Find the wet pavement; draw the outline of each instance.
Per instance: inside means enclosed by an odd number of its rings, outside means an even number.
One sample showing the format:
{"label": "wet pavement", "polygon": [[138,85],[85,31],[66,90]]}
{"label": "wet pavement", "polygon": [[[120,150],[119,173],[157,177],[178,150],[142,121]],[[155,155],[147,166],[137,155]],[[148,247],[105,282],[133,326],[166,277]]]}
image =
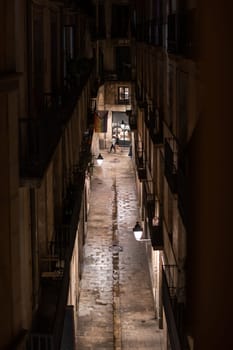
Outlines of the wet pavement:
{"label": "wet pavement", "polygon": [[162,350],[162,332],[158,327],[158,322],[155,316],[145,245],[147,242],[138,242],[134,239],[132,230],[138,217],[138,210],[135,177],[132,160],[128,155],[128,150],[123,152],[115,153],[102,152],[104,161],[101,167],[95,166],[91,184],[90,208],[88,218],[88,228],[86,242],[84,248],[84,259],[82,279],[80,283],[80,289],[78,319],[78,335],[76,341],[76,350],[92,350],[151,349]]}

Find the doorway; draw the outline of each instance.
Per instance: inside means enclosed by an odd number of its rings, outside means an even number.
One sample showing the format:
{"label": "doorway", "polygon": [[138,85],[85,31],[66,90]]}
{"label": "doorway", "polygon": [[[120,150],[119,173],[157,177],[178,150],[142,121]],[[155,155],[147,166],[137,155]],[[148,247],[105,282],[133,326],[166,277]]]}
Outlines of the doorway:
{"label": "doorway", "polygon": [[131,135],[129,123],[129,119],[128,115],[124,112],[112,112],[112,138],[119,141],[119,146],[122,147],[129,147],[131,143]]}

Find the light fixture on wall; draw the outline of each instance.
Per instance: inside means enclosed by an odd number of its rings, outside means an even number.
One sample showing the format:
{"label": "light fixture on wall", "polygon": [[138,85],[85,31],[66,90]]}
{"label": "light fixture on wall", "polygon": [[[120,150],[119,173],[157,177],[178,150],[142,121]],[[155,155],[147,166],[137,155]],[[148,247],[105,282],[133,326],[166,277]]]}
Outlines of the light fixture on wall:
{"label": "light fixture on wall", "polygon": [[144,241],[150,241],[150,239],[144,238],[142,238],[143,234],[143,229],[138,221],[137,220],[136,224],[133,229],[134,237],[136,240],[141,242]]}
{"label": "light fixture on wall", "polygon": [[102,155],[101,154],[100,152],[97,158],[96,157],[97,163],[100,167],[101,166],[103,162],[104,159]]}

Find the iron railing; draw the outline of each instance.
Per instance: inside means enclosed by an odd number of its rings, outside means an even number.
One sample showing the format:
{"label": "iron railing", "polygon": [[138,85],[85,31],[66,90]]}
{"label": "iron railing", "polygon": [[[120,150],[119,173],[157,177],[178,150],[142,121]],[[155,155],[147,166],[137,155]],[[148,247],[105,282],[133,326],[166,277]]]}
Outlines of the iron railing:
{"label": "iron railing", "polygon": [[181,289],[184,290],[184,286],[183,288],[178,287],[178,279],[179,273],[177,265],[163,265],[162,274],[162,297],[168,331],[171,346],[171,350],[190,350],[184,328],[184,303],[178,300],[178,294],[180,293]]}
{"label": "iron railing", "polygon": [[181,13],[174,13],[168,15],[168,47],[167,49],[169,53],[182,55],[188,58],[192,59],[196,57],[197,52],[197,39],[195,34],[196,32],[197,12],[195,8],[188,10]]}
{"label": "iron railing", "polygon": [[178,167],[177,176],[177,187],[178,201],[178,205],[179,211],[183,221],[184,225],[187,226],[187,204],[188,206],[187,199],[187,183],[186,185],[187,180],[184,172],[182,168],[180,167]]}
{"label": "iron railing", "polygon": [[41,179],[50,161],[52,155],[60,137],[61,133],[61,124],[56,121],[56,120],[48,118],[21,118],[19,121],[19,135],[20,165],[20,176],[25,182],[28,178],[33,179]]}
{"label": "iron railing", "polygon": [[162,218],[161,214],[157,218],[155,215],[155,209],[156,209],[161,213],[161,212],[160,208],[156,208],[156,205],[159,205],[159,202],[155,200],[155,198],[153,186],[153,182],[147,181],[143,181],[143,187],[144,201],[145,211],[147,219],[150,236],[151,242],[151,244],[154,250],[162,250],[164,246],[163,235],[163,231]]}
{"label": "iron railing", "polygon": [[93,67],[93,62],[85,61],[85,65],[81,66],[86,68],[79,72],[78,77],[70,76],[67,77],[64,90],[61,92],[48,92],[43,95],[43,102],[39,110],[35,111],[31,117],[23,118],[19,118],[19,149],[20,173],[21,183],[26,185],[29,181],[31,186],[35,181],[36,186],[42,179],[61,136],[62,135],[63,125],[71,118],[79,96],[88,79],[91,75]]}
{"label": "iron railing", "polygon": [[135,114],[132,114],[132,110],[128,110],[127,112],[126,110],[126,114],[127,114],[129,118],[129,122],[130,130],[132,131],[137,130],[137,119]]}
{"label": "iron railing", "polygon": [[144,116],[145,124],[149,131],[149,134],[151,139],[154,144],[162,144],[163,142],[163,124],[162,111],[152,106],[144,104],[145,108],[144,106],[145,111]]}
{"label": "iron railing", "polygon": [[171,292],[173,293],[174,291],[168,283],[166,274],[166,270],[163,269],[162,274],[162,292],[163,304],[166,317],[167,324],[169,336],[170,341],[172,350],[182,350],[180,342],[180,340],[176,323],[172,305],[174,298],[173,294],[171,294]]}
{"label": "iron railing", "polygon": [[[63,204],[63,218],[62,223],[57,227],[52,241],[50,242],[48,251],[49,257],[42,257],[40,262],[41,270],[41,296],[37,312],[33,324],[32,328],[28,336],[27,350],[59,350],[62,338],[65,313],[69,288],[70,276],[70,266],[76,237],[77,227],[79,221],[83,198],[83,192],[85,184],[85,174],[88,163],[88,157],[84,163],[81,156],[80,161],[74,168],[74,173],[72,179],[73,182],[68,186]],[[90,152],[92,132],[84,135],[82,148],[82,152]]]}
{"label": "iron railing", "polygon": [[147,176],[146,171],[146,166],[145,153],[143,149],[143,148],[136,143],[135,156],[136,167],[137,169],[138,177],[140,181],[145,180],[146,180]]}
{"label": "iron railing", "polygon": [[59,268],[55,263],[52,271],[46,271],[41,273],[41,296],[36,316],[34,320],[32,329],[28,337],[28,341],[27,350],[59,350],[62,337],[65,313],[69,288],[70,274],[70,267],[76,235],[77,225],[79,220],[85,180],[85,172],[84,170],[76,177],[77,185],[74,194],[75,199],[72,208],[69,225],[65,226],[65,230],[58,232],[55,236],[55,240],[51,242],[51,256],[57,257],[58,261],[61,263],[61,258],[63,262]]}

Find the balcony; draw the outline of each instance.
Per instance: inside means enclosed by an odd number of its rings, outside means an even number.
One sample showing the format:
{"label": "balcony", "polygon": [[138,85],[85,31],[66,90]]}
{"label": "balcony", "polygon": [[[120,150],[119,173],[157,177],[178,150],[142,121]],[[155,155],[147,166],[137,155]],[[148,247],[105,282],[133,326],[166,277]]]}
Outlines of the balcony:
{"label": "balcony", "polygon": [[164,246],[163,237],[163,233],[162,218],[160,217],[155,217],[155,209],[160,209],[155,207],[157,206],[155,205],[159,205],[159,202],[155,200],[155,197],[153,189],[153,185],[152,181],[143,181],[143,191],[145,210],[146,215],[147,219],[150,236],[151,242],[151,244],[154,250],[162,250]]}
{"label": "balcony", "polygon": [[50,162],[53,154],[56,148],[63,131],[63,127],[71,117],[75,108],[77,101],[84,86],[92,71],[92,61],[86,62],[81,66],[86,68],[77,76],[69,76],[65,82],[66,88],[60,92],[44,93],[40,110],[35,111],[32,116],[19,119],[19,147],[20,169],[20,175],[21,185],[25,186],[27,185],[35,187],[39,185]]}
{"label": "balcony", "polygon": [[164,173],[166,178],[169,186],[172,193],[177,193],[177,144],[174,138],[168,138],[165,140],[164,147],[164,158],[165,156]]}
{"label": "balcony", "polygon": [[168,17],[168,41],[167,46],[168,44],[168,49],[167,49],[169,53],[178,53],[178,32],[177,34],[178,28],[178,15],[176,14],[169,14]]}
{"label": "balcony", "polygon": [[116,82],[118,79],[117,72],[115,71],[105,70],[102,75],[102,81],[105,82]]}
{"label": "balcony", "polygon": [[135,159],[138,176],[138,177],[140,181],[145,180],[146,180],[147,177],[146,166],[145,154],[142,148],[136,143],[135,154]]}
{"label": "balcony", "polygon": [[21,185],[29,184],[33,186],[39,185],[44,173],[48,166],[53,153],[61,136],[61,128],[62,124],[58,120],[54,120],[54,118],[21,118],[19,121],[19,129],[20,169]]}
{"label": "balcony", "polygon": [[133,131],[137,130],[137,122],[136,115],[134,114],[132,114],[132,110],[126,110],[126,114],[127,114],[129,118],[129,122],[130,130]]}
{"label": "balcony", "polygon": [[180,167],[178,168],[177,177],[177,187],[178,201],[178,205],[179,211],[183,221],[184,225],[187,226],[187,183],[186,185],[187,180],[184,172],[182,168]]}
{"label": "balcony", "polygon": [[168,53],[176,54],[185,56],[185,57],[193,59],[196,56],[197,42],[195,35],[195,29],[197,18],[196,9],[193,8],[182,13],[174,13],[168,15]]}
{"label": "balcony", "polygon": [[143,100],[142,96],[142,92],[139,86],[137,85],[139,84],[135,84],[135,98],[138,104],[138,101],[142,101]]}
{"label": "balcony", "polygon": [[41,294],[37,311],[34,319],[32,328],[28,337],[28,350],[59,350],[63,331],[64,320],[67,303],[67,298],[69,289],[70,273],[70,266],[76,237],[77,227],[79,220],[83,197],[83,192],[85,184],[85,175],[91,155],[90,149],[91,143],[92,131],[84,133],[82,142],[79,162],[72,170],[72,179],[67,188],[63,202],[62,213],[63,213],[61,222],[57,226],[54,233],[53,238],[49,243],[46,255],[40,256],[40,286]]}
{"label": "balcony", "polygon": [[162,47],[163,45],[163,28],[164,24],[163,24],[161,19],[157,18],[150,21],[137,24],[136,31],[136,40],[139,42],[144,42],[157,47]]}
{"label": "balcony", "polygon": [[163,45],[163,24],[161,23],[161,19],[160,22],[157,18],[157,20],[153,20],[150,22],[151,34],[150,40],[149,43],[154,46],[157,46],[162,47]]}
{"label": "balcony", "polygon": [[[102,83],[107,82],[118,82],[120,81],[129,82],[132,80],[132,76],[131,67],[129,66],[123,65],[122,69],[121,70],[119,69],[116,71],[107,71],[105,70],[101,75],[101,81]],[[128,104],[131,102],[127,102],[127,101],[122,104]]]}
{"label": "balcony", "polygon": [[171,347],[171,350],[190,350],[185,334],[184,325],[184,303],[178,301],[178,294],[181,289],[177,288],[175,279],[178,278],[178,267],[175,265],[164,265],[162,272],[162,298],[166,319],[168,330]]}
{"label": "balcony", "polygon": [[156,144],[162,144],[163,142],[163,126],[162,113],[156,108],[149,106],[147,111],[145,111],[145,123],[149,131],[150,137],[153,143]]}
{"label": "balcony", "polygon": [[163,235],[163,227],[161,222],[157,225],[153,225],[151,220],[151,222],[149,222],[149,227],[150,231],[151,243],[154,251],[155,250],[163,250],[164,246]]}
{"label": "balcony", "polygon": [[122,105],[130,105],[131,103],[131,99],[130,97],[126,98],[120,98],[119,96],[115,98],[115,104]]}
{"label": "balcony", "polygon": [[63,214],[63,221],[56,230],[53,240],[50,242],[48,251],[49,255],[41,257],[40,261],[41,273],[41,294],[39,302],[39,306],[33,324],[33,326],[28,337],[28,349],[33,350],[56,350],[60,349],[61,337],[62,337],[65,312],[69,287],[70,267],[76,235],[82,201],[85,178],[85,171],[77,171],[72,189],[72,191],[69,190],[64,201]]}
{"label": "balcony", "polygon": [[150,204],[154,207],[151,208],[152,212],[150,210],[149,213],[151,212],[152,213],[150,217],[154,217],[153,212],[155,209],[155,203],[154,186],[153,181],[144,181],[143,184],[143,193],[144,203],[149,204]]}

